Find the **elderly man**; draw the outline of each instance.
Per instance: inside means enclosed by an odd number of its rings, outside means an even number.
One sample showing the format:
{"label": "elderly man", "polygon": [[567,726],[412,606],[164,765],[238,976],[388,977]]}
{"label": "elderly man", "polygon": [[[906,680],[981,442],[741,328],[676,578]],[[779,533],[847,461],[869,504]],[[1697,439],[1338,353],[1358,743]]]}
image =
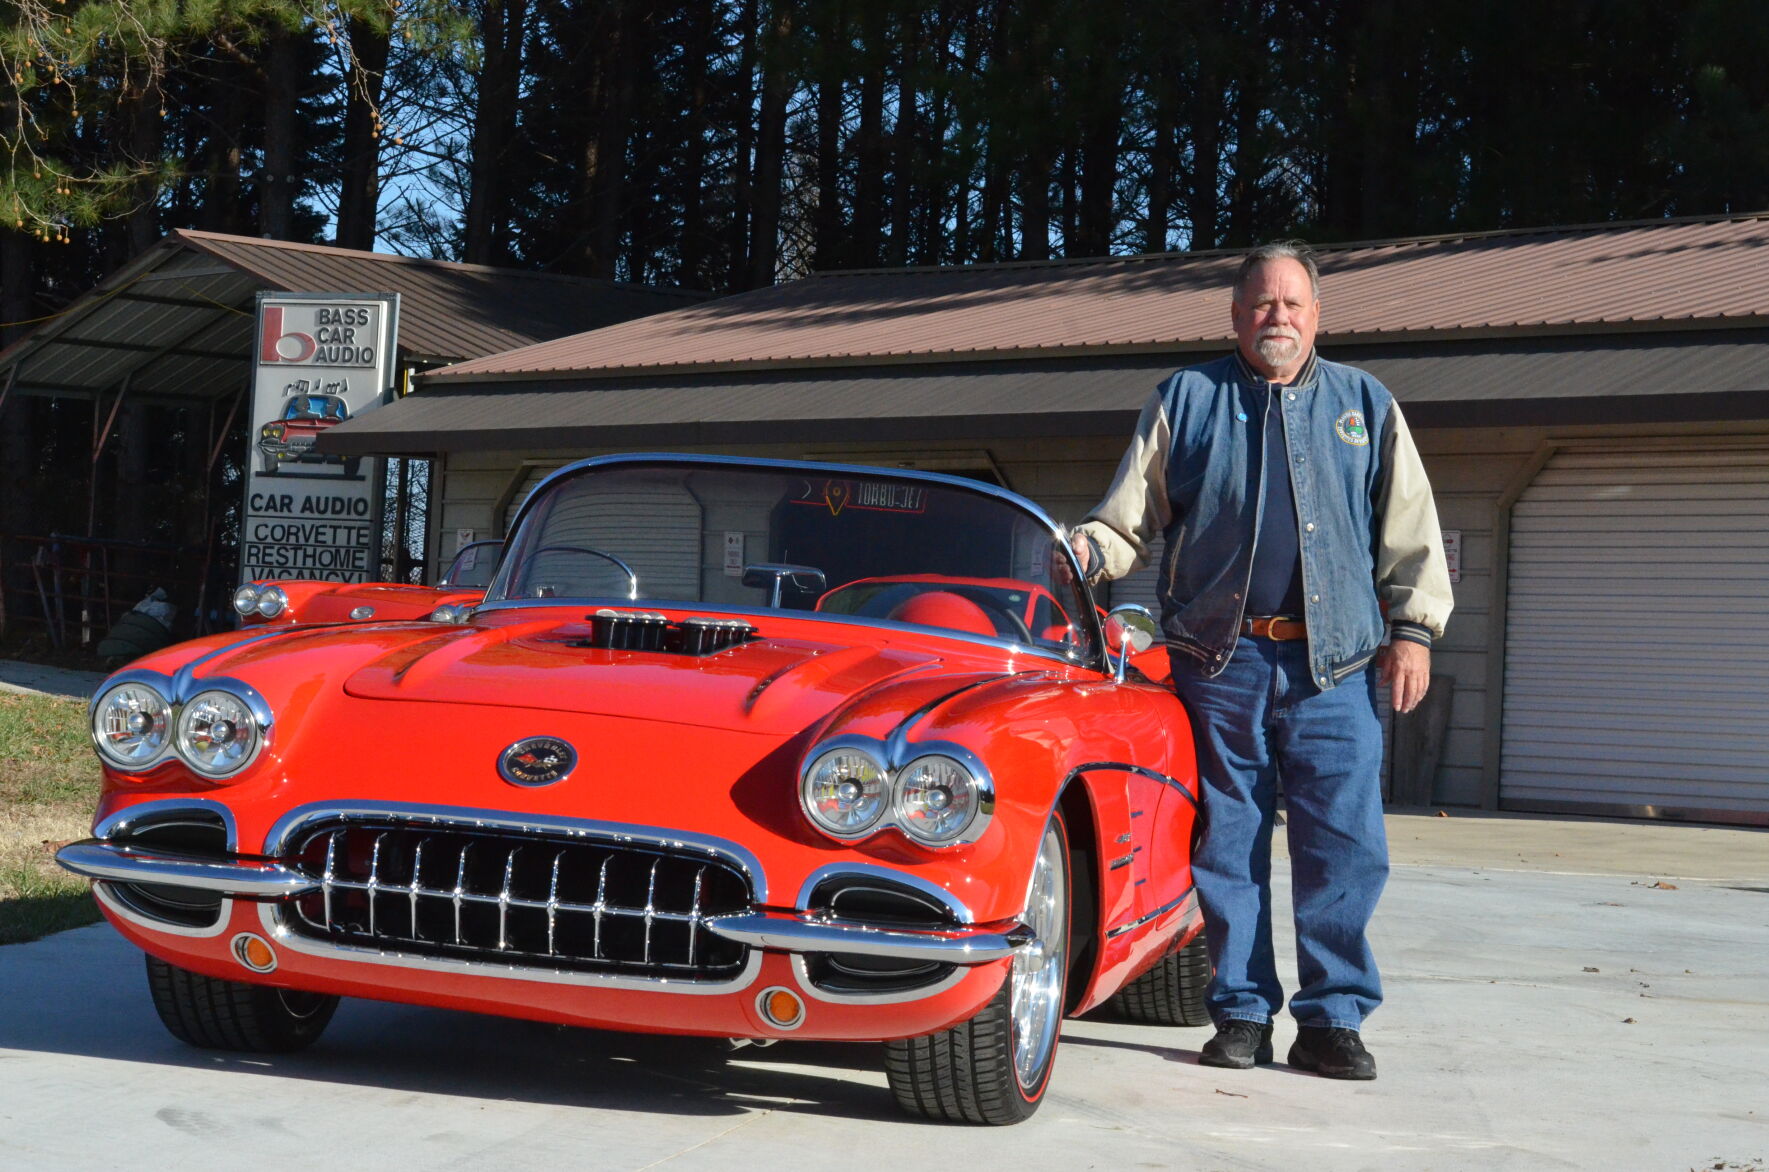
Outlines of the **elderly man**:
{"label": "elderly man", "polygon": [[1231,309],[1237,353],[1171,375],[1148,402],[1108,495],[1073,535],[1076,552],[1091,579],[1123,577],[1145,563],[1155,533],[1166,539],[1158,587],[1175,686],[1193,719],[1204,798],[1204,835],[1192,864],[1214,973],[1206,997],[1217,1031],[1199,1058],[1206,1065],[1242,1068],[1272,1061],[1272,1018],[1284,1003],[1274,959],[1270,919],[1270,845],[1279,779],[1286,797],[1300,985],[1289,1004],[1299,1028],[1289,1065],[1335,1078],[1374,1079],[1376,1066],[1360,1037],[1363,1021],[1381,1000],[1379,976],[1365,933],[1389,869],[1380,797],[1381,734],[1375,699],[1377,681],[1388,684],[1396,711],[1412,711],[1429,687],[1431,642],[1441,634],[1453,603],[1432,493],[1406,425],[1390,393],[1366,372],[1320,359],[1313,347],[1320,309],[1317,266],[1300,244],[1274,243],[1248,253],[1236,274]]}

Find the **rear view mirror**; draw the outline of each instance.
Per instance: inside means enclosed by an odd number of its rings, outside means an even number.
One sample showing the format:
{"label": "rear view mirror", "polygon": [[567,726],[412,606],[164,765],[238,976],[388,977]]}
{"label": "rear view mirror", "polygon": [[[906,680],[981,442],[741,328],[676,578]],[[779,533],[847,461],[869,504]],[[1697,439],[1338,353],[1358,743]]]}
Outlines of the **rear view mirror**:
{"label": "rear view mirror", "polygon": [[1124,604],[1112,609],[1105,618],[1104,632],[1108,650],[1115,659],[1113,664],[1117,681],[1123,682],[1130,657],[1148,650],[1160,635],[1159,625],[1147,608],[1134,604]]}

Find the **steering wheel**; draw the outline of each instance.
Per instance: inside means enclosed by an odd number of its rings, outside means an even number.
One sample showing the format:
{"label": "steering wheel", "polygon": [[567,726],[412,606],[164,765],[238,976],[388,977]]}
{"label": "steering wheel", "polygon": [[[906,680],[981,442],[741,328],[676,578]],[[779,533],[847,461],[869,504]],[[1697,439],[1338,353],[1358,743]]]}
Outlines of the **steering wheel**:
{"label": "steering wheel", "polygon": [[632,601],[638,597],[638,580],[635,572],[625,561],[616,556],[593,548],[566,544],[554,544],[541,547],[528,556],[529,565],[524,577],[522,594],[543,597],[537,592],[547,587],[529,587],[530,578],[535,563],[544,555],[551,553],[566,553],[584,555],[602,559],[612,563],[624,573],[628,582],[627,598]]}

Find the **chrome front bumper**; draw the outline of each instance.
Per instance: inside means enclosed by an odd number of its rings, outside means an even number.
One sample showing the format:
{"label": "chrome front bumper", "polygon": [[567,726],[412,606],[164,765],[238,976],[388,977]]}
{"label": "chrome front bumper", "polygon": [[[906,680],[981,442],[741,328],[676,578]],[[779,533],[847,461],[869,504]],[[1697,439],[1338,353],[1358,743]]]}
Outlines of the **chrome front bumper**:
{"label": "chrome front bumper", "polygon": [[[1034,934],[1022,924],[1003,930],[958,926],[936,930],[898,929],[808,913],[751,911],[708,917],[705,929],[721,937],[750,947],[790,953],[839,953],[961,966],[975,966],[1011,957],[1034,941]],[[322,881],[274,860],[206,857],[138,848],[100,839],[88,839],[62,847],[55,858],[63,868],[88,879],[187,888],[247,899],[291,899],[321,889]]]}
{"label": "chrome front bumper", "polygon": [[804,913],[748,912],[709,918],[705,927],[714,934],[755,947],[795,953],[839,953],[957,965],[978,965],[1010,957],[1035,940],[1032,931],[1020,924],[1004,932],[963,926],[935,931],[893,929]]}
{"label": "chrome front bumper", "polygon": [[248,898],[282,898],[298,896],[319,888],[319,881],[274,861],[204,857],[131,847],[99,839],[88,839],[61,847],[55,860],[68,871],[91,879],[189,888]]}

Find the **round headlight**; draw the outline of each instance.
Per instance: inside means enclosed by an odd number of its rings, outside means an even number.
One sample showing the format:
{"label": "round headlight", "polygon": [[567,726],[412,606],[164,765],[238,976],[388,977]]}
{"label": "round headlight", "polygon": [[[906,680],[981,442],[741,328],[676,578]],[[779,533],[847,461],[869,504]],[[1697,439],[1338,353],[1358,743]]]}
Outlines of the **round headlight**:
{"label": "round headlight", "polygon": [[802,804],[808,816],[819,829],[838,838],[854,838],[862,835],[879,822],[886,808],[886,776],[883,766],[869,754],[856,748],[843,747],[828,750],[814,759],[804,773],[801,792]]}
{"label": "round headlight", "polygon": [[255,608],[257,613],[268,619],[278,617],[288,606],[287,594],[279,587],[269,586],[261,589],[257,598]]}
{"label": "round headlight", "polygon": [[237,613],[244,616],[256,613],[260,592],[258,585],[248,583],[239,587],[234,593],[232,599],[232,604]]}
{"label": "round headlight", "polygon": [[111,764],[127,769],[142,768],[161,756],[169,736],[170,705],[154,688],[140,683],[124,683],[110,689],[102,695],[94,706],[92,718],[92,734],[97,751]]}
{"label": "round headlight", "polygon": [[468,620],[470,613],[470,608],[452,604],[442,604],[435,608],[427,618],[431,621],[450,624],[465,624]]}
{"label": "round headlight", "polygon": [[911,761],[899,771],[896,786],[895,816],[897,824],[916,841],[934,845],[944,845],[957,841],[971,825],[988,800],[984,787],[967,767],[952,757],[929,754]]}
{"label": "round headlight", "polygon": [[259,746],[260,732],[253,714],[243,700],[229,692],[207,691],[197,695],[184,705],[177,727],[177,748],[180,755],[193,770],[208,776],[224,776],[240,770],[253,759]]}

